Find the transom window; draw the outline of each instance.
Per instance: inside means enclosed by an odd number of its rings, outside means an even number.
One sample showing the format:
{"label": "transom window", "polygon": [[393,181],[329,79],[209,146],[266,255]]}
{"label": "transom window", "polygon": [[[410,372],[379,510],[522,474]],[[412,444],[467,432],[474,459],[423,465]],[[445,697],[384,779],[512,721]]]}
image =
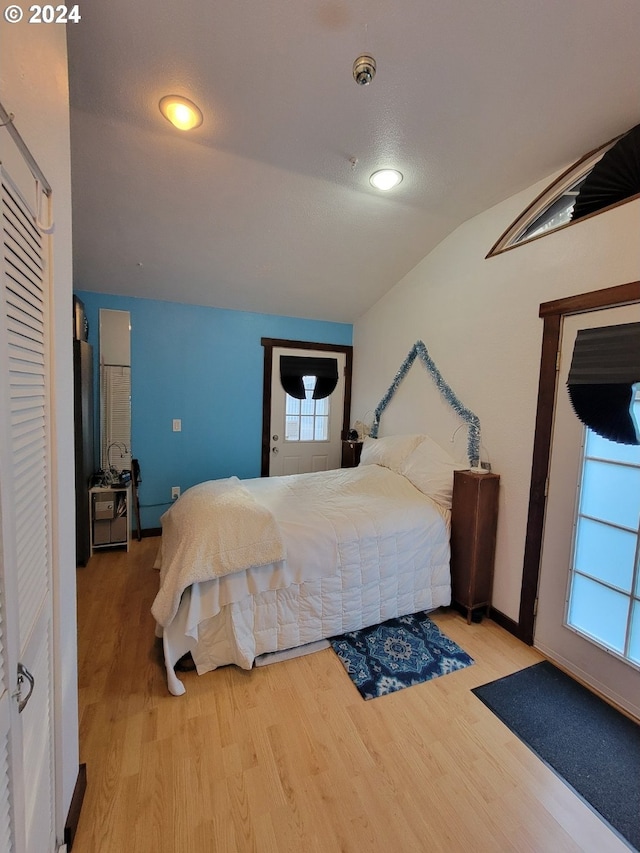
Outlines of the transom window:
{"label": "transom window", "polygon": [[295,442],[310,441],[329,441],[329,425],[330,397],[316,400],[312,398],[317,380],[317,376],[303,376],[303,382],[305,393],[305,400],[300,400],[286,393],[285,441]]}
{"label": "transom window", "polygon": [[[566,620],[566,625],[593,642],[633,665],[640,668],[640,446],[624,445],[604,439],[591,430],[586,429]],[[636,386],[633,408],[636,424],[640,424],[640,389]]]}
{"label": "transom window", "polygon": [[487,258],[556,230],[571,223],[574,206],[580,190],[596,165],[613,146],[618,142],[618,137],[582,158],[553,182],[549,187],[534,200],[498,240],[487,254]]}
{"label": "transom window", "polygon": [[543,211],[536,216],[531,223],[525,226],[521,232],[513,242],[514,244],[524,242],[546,233],[553,231],[570,222],[572,218],[572,212],[579,192],[587,177],[586,173],[561,191],[560,195],[553,200]]}

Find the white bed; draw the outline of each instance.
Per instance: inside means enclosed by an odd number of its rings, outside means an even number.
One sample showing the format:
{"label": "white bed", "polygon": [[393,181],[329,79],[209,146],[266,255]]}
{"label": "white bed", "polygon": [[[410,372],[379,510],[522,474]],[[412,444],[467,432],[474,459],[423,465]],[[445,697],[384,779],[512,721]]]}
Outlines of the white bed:
{"label": "white bed", "polygon": [[189,651],[200,674],[231,663],[249,670],[259,655],[296,647],[412,612],[433,609],[450,603],[449,530],[453,469],[461,467],[426,436],[397,436],[366,441],[361,464],[357,468],[290,476],[239,481],[235,478],[204,483],[187,491],[163,517],[163,537],[156,567],[160,568],[160,589],[152,609],[163,644],[169,691],[178,696],[185,688],[174,672],[175,663]]}

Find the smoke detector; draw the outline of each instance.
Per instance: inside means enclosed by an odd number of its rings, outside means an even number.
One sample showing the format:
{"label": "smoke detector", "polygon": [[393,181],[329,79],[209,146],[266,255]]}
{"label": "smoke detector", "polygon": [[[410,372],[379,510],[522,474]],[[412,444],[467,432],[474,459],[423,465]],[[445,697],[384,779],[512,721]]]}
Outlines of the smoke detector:
{"label": "smoke detector", "polygon": [[374,58],[368,55],[360,55],[355,61],[353,65],[353,76],[358,85],[369,85],[373,80],[376,73],[376,63]]}

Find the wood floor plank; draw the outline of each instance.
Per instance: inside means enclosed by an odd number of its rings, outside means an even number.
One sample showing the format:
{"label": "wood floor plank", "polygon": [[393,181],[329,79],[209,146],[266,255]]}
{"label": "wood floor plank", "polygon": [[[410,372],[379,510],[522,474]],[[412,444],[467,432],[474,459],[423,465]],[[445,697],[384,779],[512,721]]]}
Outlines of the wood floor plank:
{"label": "wood floor plank", "polygon": [[133,542],[130,552],[100,552],[78,571],[80,758],[87,766],[88,784],[73,853],[213,853],[349,853],[506,851],[614,853],[628,849],[602,821],[470,692],[472,688],[538,662],[542,657],[490,621],[470,625],[454,611],[437,611],[433,620],[475,659],[474,666],[373,701],[363,701],[331,649],[246,672],[230,666],[201,677],[194,672],[180,673],[188,692],[180,698],[168,694],[161,652],[150,610],[159,579],[153,565],[159,539]]}

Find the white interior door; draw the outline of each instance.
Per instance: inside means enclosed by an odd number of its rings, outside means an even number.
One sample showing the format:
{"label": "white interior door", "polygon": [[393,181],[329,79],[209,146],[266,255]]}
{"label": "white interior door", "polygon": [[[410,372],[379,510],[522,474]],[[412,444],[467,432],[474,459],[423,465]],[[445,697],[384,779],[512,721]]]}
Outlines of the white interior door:
{"label": "white interior door", "polygon": [[[640,305],[633,305],[566,317],[563,324],[560,365],[557,387],[553,434],[535,630],[534,645],[549,657],[622,707],[640,718],[640,670],[597,643],[587,639],[571,625],[573,618],[567,614],[570,569],[573,557],[584,439],[586,430],[573,411],[566,386],[575,339],[579,329],[613,325],[640,321]],[[617,559],[615,548],[598,534],[597,559],[605,570]],[[598,607],[604,620],[613,618],[613,602],[617,595],[612,587],[609,594],[603,585],[601,599],[595,602],[596,614]],[[635,559],[637,566],[638,554],[636,537]]]}
{"label": "white interior door", "polygon": [[11,695],[16,685],[16,676],[19,657],[17,637],[17,620],[6,603],[17,599],[16,578],[7,569],[4,545],[5,517],[2,512],[2,491],[0,487],[0,530],[2,534],[0,552],[0,850],[13,851],[25,850],[24,823],[24,786],[21,778],[22,762],[13,758],[22,754],[21,726],[18,717],[18,707]]}
{"label": "white interior door", "polygon": [[[1,191],[3,251],[0,303],[0,407],[4,415],[0,443],[0,849],[9,853],[47,853],[56,849],[53,732],[53,674],[50,448],[50,377],[48,241],[34,224],[34,213],[24,195],[2,167]],[[18,665],[24,666],[25,676],[18,678]]]}
{"label": "white interior door", "polygon": [[[339,468],[341,460],[341,433],[343,420],[346,354],[333,351],[308,350],[274,347],[272,353],[271,420],[269,466],[269,476],[305,473]],[[338,372],[338,382],[332,394],[324,400],[314,400],[300,401],[300,407],[290,398],[287,408],[287,395],[280,381],[280,355],[307,357],[330,358],[337,360]],[[327,430],[323,430],[325,417]]]}

